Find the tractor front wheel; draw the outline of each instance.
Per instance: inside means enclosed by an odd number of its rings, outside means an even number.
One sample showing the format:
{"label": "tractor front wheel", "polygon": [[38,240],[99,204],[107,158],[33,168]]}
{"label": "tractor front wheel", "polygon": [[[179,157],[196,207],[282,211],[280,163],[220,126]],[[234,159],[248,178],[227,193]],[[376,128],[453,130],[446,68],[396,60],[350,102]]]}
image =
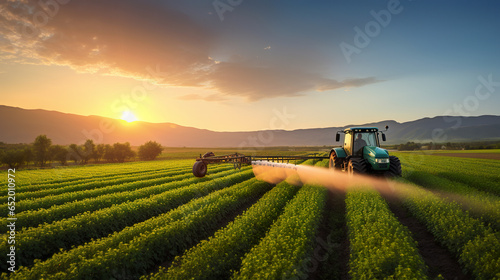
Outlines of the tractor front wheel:
{"label": "tractor front wheel", "polygon": [[348,169],[348,173],[349,175],[358,174],[362,174],[367,173],[368,169],[367,161],[365,159],[357,158],[353,158],[349,160]]}
{"label": "tractor front wheel", "polygon": [[389,156],[389,169],[386,173],[386,176],[389,177],[400,177],[402,174],[401,164],[399,158],[398,158],[395,156]]}
{"label": "tractor front wheel", "polygon": [[194,176],[199,177],[201,177],[200,178],[205,176],[207,172],[207,166],[204,162],[200,161],[196,161],[194,165],[193,166],[193,172]]}
{"label": "tractor front wheel", "polygon": [[330,153],[329,166],[330,169],[339,170],[341,169],[341,165],[342,161],[340,158],[338,158],[335,151],[333,151]]}

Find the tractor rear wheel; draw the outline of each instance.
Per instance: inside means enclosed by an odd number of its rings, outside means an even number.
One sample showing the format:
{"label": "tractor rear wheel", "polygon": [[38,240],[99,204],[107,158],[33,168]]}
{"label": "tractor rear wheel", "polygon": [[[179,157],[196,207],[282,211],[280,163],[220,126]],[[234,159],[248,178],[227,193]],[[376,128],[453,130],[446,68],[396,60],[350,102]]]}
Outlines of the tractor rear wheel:
{"label": "tractor rear wheel", "polygon": [[330,152],[329,167],[331,169],[340,170],[341,168],[342,160],[339,158],[337,156],[335,151]]}
{"label": "tractor rear wheel", "polygon": [[207,166],[204,162],[200,161],[196,161],[194,165],[193,166],[193,172],[194,176],[199,177],[201,177],[200,178],[205,176],[207,171]]}
{"label": "tractor rear wheel", "polygon": [[348,173],[349,175],[358,174],[362,174],[367,173],[368,169],[368,164],[366,160],[361,158],[353,158],[349,160],[348,169]]}
{"label": "tractor rear wheel", "polygon": [[401,164],[399,158],[398,158],[395,156],[389,156],[389,169],[386,173],[386,176],[391,177],[400,177],[402,173]]}

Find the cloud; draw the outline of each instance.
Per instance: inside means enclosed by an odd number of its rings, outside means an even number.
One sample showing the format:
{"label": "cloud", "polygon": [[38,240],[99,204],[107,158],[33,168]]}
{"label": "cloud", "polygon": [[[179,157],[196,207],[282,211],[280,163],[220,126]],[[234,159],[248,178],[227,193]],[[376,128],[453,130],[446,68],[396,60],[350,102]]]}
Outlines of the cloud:
{"label": "cloud", "polygon": [[[246,60],[219,61],[210,57],[211,50],[217,45],[217,36],[205,26],[195,21],[187,15],[168,7],[161,1],[146,0],[142,1],[120,0],[101,1],[97,0],[77,1],[70,1],[66,4],[59,4],[55,1],[24,0],[3,2],[0,6],[0,61],[9,60],[24,63],[34,63],[53,65],[67,65],[78,71],[132,77],[138,79],[149,79],[166,86],[180,86],[195,87],[214,90],[214,94],[204,95],[189,95],[180,98],[186,100],[200,99],[208,101],[220,101],[232,96],[241,97],[250,101],[281,96],[298,96],[310,91],[323,91],[362,86],[377,82],[373,77],[340,81],[323,77],[319,74],[310,72],[306,69],[291,69],[274,62],[259,67]],[[43,7],[40,3],[53,3]],[[238,56],[236,49],[233,56]]]}
{"label": "cloud", "polygon": [[214,101],[223,101],[227,100],[227,98],[220,94],[201,95],[199,94],[186,94],[188,95],[181,96],[177,99],[186,100],[195,100]]}
{"label": "cloud", "polygon": [[375,77],[346,79],[342,81],[337,81],[333,79],[324,78],[319,74],[305,72],[288,68],[272,67],[259,67],[236,63],[228,63],[224,62],[218,64],[208,76],[211,88],[225,95],[233,95],[243,97],[250,101],[254,101],[266,98],[293,96],[299,96],[311,91],[317,91],[319,92],[344,88],[358,87],[374,83],[379,82]]}
{"label": "cloud", "polygon": [[[68,65],[80,71],[96,72],[98,70],[107,73],[160,80],[166,84],[185,86],[198,86],[200,81],[195,76],[205,66],[213,64],[208,58],[208,53],[211,36],[209,32],[185,15],[159,5],[159,1],[107,1],[89,0],[87,1],[71,1],[67,4],[51,8],[52,12],[43,9],[36,0],[24,4],[14,3],[5,3],[1,8],[9,12],[2,20],[0,30],[17,31],[17,36],[2,36],[25,57],[34,57],[44,64]],[[150,69],[155,67],[160,64],[162,77],[152,75]]]}
{"label": "cloud", "polygon": [[374,77],[368,77],[364,78],[353,78],[347,79],[340,81],[338,81],[330,79],[324,79],[322,83],[318,83],[317,88],[316,86],[316,91],[322,92],[323,91],[333,90],[343,88],[349,89],[350,88],[363,86],[379,82],[382,82],[382,80],[378,80]]}

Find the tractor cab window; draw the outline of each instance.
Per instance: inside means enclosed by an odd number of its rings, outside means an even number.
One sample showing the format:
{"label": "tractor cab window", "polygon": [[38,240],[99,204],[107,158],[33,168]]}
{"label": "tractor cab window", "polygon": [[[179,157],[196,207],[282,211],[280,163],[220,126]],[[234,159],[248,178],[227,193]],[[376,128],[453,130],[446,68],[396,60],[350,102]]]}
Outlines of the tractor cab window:
{"label": "tractor cab window", "polygon": [[351,148],[352,134],[353,133],[347,133],[345,134],[344,143],[344,148],[347,154],[350,155]]}
{"label": "tractor cab window", "polygon": [[354,135],[354,150],[353,148],[354,155],[361,155],[362,153],[362,148],[365,146],[377,146],[376,137],[375,133],[371,132],[359,132]]}

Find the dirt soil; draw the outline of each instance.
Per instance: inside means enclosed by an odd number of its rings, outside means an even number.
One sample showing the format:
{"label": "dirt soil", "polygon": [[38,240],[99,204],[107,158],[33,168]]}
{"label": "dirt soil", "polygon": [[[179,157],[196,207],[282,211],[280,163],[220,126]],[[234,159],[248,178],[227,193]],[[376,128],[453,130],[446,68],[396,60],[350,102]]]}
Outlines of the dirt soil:
{"label": "dirt soil", "polygon": [[[323,219],[321,223],[316,237],[316,246],[315,250],[319,250],[317,256],[325,259],[318,260],[318,267],[307,276],[307,280],[330,279],[348,279],[347,273],[348,269],[347,266],[348,254],[346,258],[344,252],[349,249],[348,243],[345,243],[345,223],[343,218],[339,220],[337,215],[341,215],[343,217],[345,215],[345,193],[337,190],[329,190],[326,206],[324,210]],[[332,247],[327,248],[326,255],[323,255],[325,248],[317,242],[318,238]],[[337,219],[332,220],[335,214]],[[338,232],[341,227],[342,233]]]}
{"label": "dirt soil", "polygon": [[500,160],[500,153],[436,153],[432,155],[438,156],[442,156],[459,157],[472,158],[487,159],[491,159]]}
{"label": "dirt soil", "polygon": [[463,273],[456,257],[445,248],[438,243],[424,225],[409,213],[408,211],[398,199],[393,197],[385,197],[390,209],[401,223],[410,230],[414,239],[418,244],[417,248],[418,248],[420,254],[429,268],[428,274],[431,278],[435,278],[440,274],[445,279],[452,279],[461,280],[472,279],[472,276]]}

